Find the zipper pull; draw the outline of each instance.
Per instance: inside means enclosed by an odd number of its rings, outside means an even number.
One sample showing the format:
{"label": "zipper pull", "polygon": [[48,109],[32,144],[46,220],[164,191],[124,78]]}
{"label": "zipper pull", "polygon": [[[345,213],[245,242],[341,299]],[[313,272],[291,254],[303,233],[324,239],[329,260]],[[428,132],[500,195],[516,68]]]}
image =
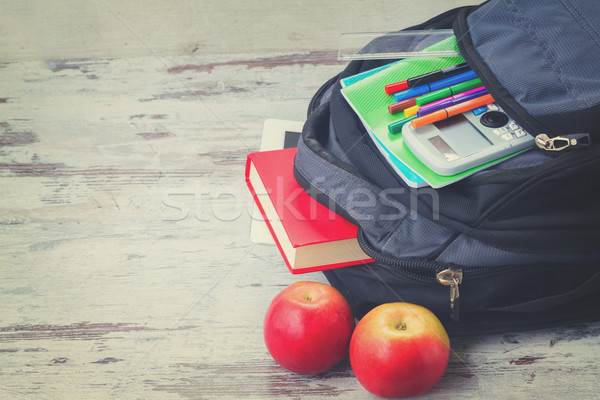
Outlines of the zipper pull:
{"label": "zipper pull", "polygon": [[462,270],[454,270],[449,268],[441,271],[437,273],[436,278],[438,282],[445,286],[449,286],[450,292],[450,316],[453,321],[459,321],[460,315],[460,307],[459,296],[460,298],[459,286],[462,282],[463,274]]}
{"label": "zipper pull", "polygon": [[579,147],[586,147],[591,145],[591,140],[590,135],[586,133],[558,136],[551,138],[546,134],[542,133],[537,135],[535,138],[536,145],[540,148],[547,151],[562,151],[568,148]]}

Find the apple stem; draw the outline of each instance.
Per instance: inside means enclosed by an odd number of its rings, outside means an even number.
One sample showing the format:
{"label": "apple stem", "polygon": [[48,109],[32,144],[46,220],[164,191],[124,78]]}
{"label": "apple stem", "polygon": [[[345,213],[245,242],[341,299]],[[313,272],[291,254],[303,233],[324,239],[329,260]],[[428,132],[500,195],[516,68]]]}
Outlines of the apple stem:
{"label": "apple stem", "polygon": [[402,323],[399,323],[396,327],[397,330],[406,330],[406,325],[403,321]]}
{"label": "apple stem", "polygon": [[304,300],[308,301],[308,302],[312,301],[312,297],[307,295],[305,297],[304,295]]}

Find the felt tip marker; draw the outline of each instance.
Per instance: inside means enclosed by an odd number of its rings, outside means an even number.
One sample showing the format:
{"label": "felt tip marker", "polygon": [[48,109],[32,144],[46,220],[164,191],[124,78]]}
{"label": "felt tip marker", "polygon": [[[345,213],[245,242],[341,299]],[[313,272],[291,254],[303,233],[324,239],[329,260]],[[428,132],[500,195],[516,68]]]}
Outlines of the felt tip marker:
{"label": "felt tip marker", "polygon": [[388,125],[388,130],[390,134],[394,134],[398,133],[402,131],[402,127],[407,123],[417,118],[417,117],[418,116],[414,115],[410,117],[403,118]]}
{"label": "felt tip marker", "polygon": [[477,78],[477,75],[471,70],[442,79],[441,80],[413,87],[398,93],[394,94],[394,100],[397,102],[408,98],[421,96],[434,91],[445,88],[473,79]]}
{"label": "felt tip marker", "polygon": [[403,91],[409,88],[409,87],[406,80],[386,85],[384,86],[385,91],[388,95]]}
{"label": "felt tip marker", "polygon": [[477,78],[475,79],[469,80],[446,88],[440,89],[424,95],[417,97],[415,101],[417,105],[422,106],[433,102],[442,99],[476,88],[482,86],[481,78]]}
{"label": "felt tip marker", "polygon": [[463,92],[456,95],[452,96],[421,106],[418,110],[418,116],[420,117],[438,110],[470,100],[480,97],[489,93],[484,86],[480,86],[480,87]]}
{"label": "felt tip marker", "polygon": [[455,65],[451,66],[438,70],[427,73],[407,79],[407,83],[409,88],[424,84],[430,83],[453,75],[456,75],[463,72],[467,72],[471,68],[465,63]]}
{"label": "felt tip marker", "polygon": [[493,97],[489,94],[483,96],[439,110],[421,117],[418,117],[410,121],[413,128],[417,128],[425,125],[444,120],[451,117],[474,109],[490,103],[494,102]]}
{"label": "felt tip marker", "polygon": [[388,110],[390,114],[394,114],[404,110],[407,108],[414,106],[416,103],[416,98],[412,98],[408,99],[395,103],[388,105]]}
{"label": "felt tip marker", "polygon": [[406,80],[386,85],[384,88],[386,93],[388,95],[403,91],[409,88],[428,83],[447,77],[468,71],[469,67],[466,63],[462,63],[413,77]]}
{"label": "felt tip marker", "polygon": [[415,105],[404,110],[404,114],[406,118],[407,117],[413,116],[418,114],[419,106]]}

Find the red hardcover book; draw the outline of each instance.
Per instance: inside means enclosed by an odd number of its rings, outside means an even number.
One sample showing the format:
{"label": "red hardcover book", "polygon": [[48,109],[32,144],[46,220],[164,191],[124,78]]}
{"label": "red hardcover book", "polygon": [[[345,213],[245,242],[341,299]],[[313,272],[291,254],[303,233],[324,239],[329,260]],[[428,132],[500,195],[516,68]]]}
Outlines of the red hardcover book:
{"label": "red hardcover book", "polygon": [[309,196],[297,183],[293,174],[293,164],[296,148],[285,149],[252,153],[248,155],[245,174],[247,184],[259,209],[262,214],[289,269],[293,274],[311,272],[371,262],[374,260],[366,255],[359,246],[357,238],[357,226],[338,215]]}

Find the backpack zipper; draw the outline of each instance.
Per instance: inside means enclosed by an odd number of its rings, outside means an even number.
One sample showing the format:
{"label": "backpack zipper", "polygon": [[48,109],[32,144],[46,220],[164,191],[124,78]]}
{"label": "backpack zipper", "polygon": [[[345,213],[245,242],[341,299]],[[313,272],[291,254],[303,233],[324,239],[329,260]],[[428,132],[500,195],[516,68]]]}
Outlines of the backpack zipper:
{"label": "backpack zipper", "polygon": [[535,138],[535,144],[541,149],[548,151],[562,151],[568,149],[570,150],[574,148],[589,147],[591,144],[591,139],[590,134],[585,133],[583,134],[573,134],[561,136],[551,137],[544,133],[540,133]]}
{"label": "backpack zipper", "polygon": [[458,321],[460,317],[460,299],[459,286],[462,282],[463,276],[463,272],[459,269],[455,269],[449,268],[436,273],[436,279],[441,285],[449,286],[450,292],[450,316],[453,321]]}
{"label": "backpack zipper", "polygon": [[[455,322],[460,321],[460,294],[459,287],[465,279],[472,281],[492,278],[496,276],[521,272],[529,274],[533,272],[546,273],[553,268],[546,265],[541,266],[536,264],[499,266],[491,268],[471,267],[461,268],[455,265],[446,265],[431,261],[418,259],[400,258],[386,254],[373,247],[360,227],[357,234],[358,242],[364,252],[376,261],[378,265],[390,271],[403,277],[417,282],[431,284],[440,284],[449,287],[449,316]],[[562,271],[564,268],[557,265],[555,267]]]}
{"label": "backpack zipper", "polygon": [[[534,142],[542,149],[549,151],[559,151],[591,145],[591,137],[588,133],[559,136],[559,132],[552,132],[552,126],[546,126],[535,119],[514,99],[510,95],[502,85],[495,77],[488,66],[478,54],[470,36],[467,18],[472,9],[470,10],[462,10],[457,16],[453,26],[457,40],[457,44],[461,55],[481,79],[485,86],[494,97],[496,103],[500,105],[505,112],[528,132],[533,135],[537,135]],[[550,137],[545,132],[551,133],[554,137]]]}
{"label": "backpack zipper", "polygon": [[357,238],[360,246],[366,254],[380,262],[382,266],[409,279],[424,283],[438,283],[449,287],[449,314],[452,320],[456,322],[460,320],[460,297],[459,286],[462,282],[463,278],[463,271],[460,269],[449,268],[435,262],[416,259],[402,259],[388,255],[374,248],[365,236],[363,230],[359,229],[357,234]]}

